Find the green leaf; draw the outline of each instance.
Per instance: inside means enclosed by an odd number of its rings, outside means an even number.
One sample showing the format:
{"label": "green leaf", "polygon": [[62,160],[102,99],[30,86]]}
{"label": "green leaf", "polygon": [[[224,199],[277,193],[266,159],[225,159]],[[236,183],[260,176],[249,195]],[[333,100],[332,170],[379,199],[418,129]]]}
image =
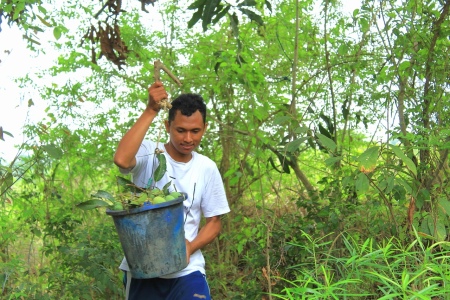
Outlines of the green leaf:
{"label": "green leaf", "polygon": [[42,148],[51,158],[57,159],[57,160],[62,158],[63,154],[62,150],[54,145],[53,144],[49,144],[47,145],[43,145]]}
{"label": "green leaf", "polygon": [[316,145],[314,140],[312,136],[308,136],[308,142],[309,146],[313,149],[315,149]]}
{"label": "green leaf", "polygon": [[393,190],[395,181],[395,177],[393,176],[387,176],[389,177],[385,177],[384,180],[380,180],[380,183],[385,183],[384,186],[384,191],[385,193],[389,193]]}
{"label": "green leaf", "polygon": [[318,124],[319,132],[322,134],[327,137],[331,139],[332,137],[332,133],[320,123]]}
{"label": "green leaf", "polygon": [[298,127],[293,131],[298,134],[303,134],[308,132],[309,128],[305,126],[300,126]]}
{"label": "green leaf", "polygon": [[134,184],[131,181],[125,178],[118,176],[116,177],[117,183],[121,186],[127,186],[125,185]]}
{"label": "green leaf", "polygon": [[203,11],[202,19],[202,23],[203,31],[205,31],[207,30],[207,26],[210,24],[215,11],[221,0],[207,0]]}
{"label": "green leaf", "polygon": [[11,172],[8,172],[2,179],[0,176],[0,191],[2,195],[4,194],[6,190],[10,189],[14,182],[14,180],[13,176]]}
{"label": "green leaf", "polygon": [[235,176],[231,178],[230,177],[229,184],[232,186],[238,183],[243,174],[240,172],[238,171],[234,173]]}
{"label": "green leaf", "polygon": [[402,185],[395,184],[392,189],[392,192],[393,198],[400,202],[405,200],[406,198],[406,190],[404,186]]}
{"label": "green leaf", "polygon": [[402,178],[396,178],[395,180],[398,184],[399,185],[403,187],[407,193],[412,193],[412,188],[410,184],[410,183]]}
{"label": "green leaf", "polygon": [[357,194],[359,195],[363,194],[368,191],[368,190],[370,183],[368,178],[364,173],[360,173],[357,177],[357,178],[355,182],[355,186]]}
{"label": "green leaf", "polygon": [[265,4],[269,11],[272,12],[272,6],[270,2],[266,0],[265,0]]}
{"label": "green leaf", "polygon": [[334,152],[335,151],[337,146],[334,141],[322,134],[318,134],[320,133],[316,134],[316,135],[321,145],[326,148],[332,152]]}
{"label": "green leaf", "polygon": [[391,148],[397,157],[400,158],[410,171],[416,176],[417,176],[417,170],[416,166],[412,160],[404,154],[402,150],[398,147],[394,145],[390,145]]}
{"label": "green leaf", "polygon": [[42,23],[48,27],[49,27],[53,26],[47,21],[43,18],[41,16],[37,15],[37,16]]}
{"label": "green leaf", "polygon": [[279,154],[276,154],[279,160],[281,166],[282,166],[284,174],[285,173],[290,174],[290,170],[289,165],[287,161],[287,159],[286,157]]}
{"label": "green leaf", "polygon": [[43,234],[42,233],[38,228],[32,228],[31,231],[33,234],[39,237]]}
{"label": "green leaf", "polygon": [[444,224],[443,224],[442,220],[435,220],[429,215],[426,220],[427,222],[428,227],[430,230],[430,234],[434,236],[437,241],[444,241],[447,235],[446,229]]}
{"label": "green leaf", "polygon": [[156,169],[153,178],[154,176],[154,181],[157,182],[162,179],[166,171],[167,166],[166,163],[166,158],[164,154],[160,153],[157,156],[159,163],[158,167]]}
{"label": "green leaf", "polygon": [[416,207],[420,210],[426,202],[430,201],[430,193],[427,189],[423,188],[424,189],[420,189],[416,196],[415,203]]}
{"label": "green leaf", "polygon": [[342,180],[342,187],[346,188],[348,186],[353,186],[354,184],[354,178],[350,176],[345,176]]}
{"label": "green leaf", "polygon": [[284,125],[288,123],[289,123],[289,122],[292,118],[288,116],[277,116],[276,118],[275,116],[273,123],[274,121],[274,125]]}
{"label": "green leaf", "polygon": [[410,61],[406,60],[407,61],[402,61],[404,62],[400,63],[399,68],[398,66],[399,71],[404,71],[410,67],[411,63]]}
{"label": "green leaf", "polygon": [[101,207],[105,207],[110,206],[110,204],[102,200],[94,199],[96,200],[88,200],[84,202],[77,204],[76,206],[81,209],[85,210],[89,210]]}
{"label": "green leaf", "polygon": [[365,18],[360,18],[359,21],[359,23],[361,27],[361,31],[363,32],[367,32],[369,28],[369,23],[367,19]]}
{"label": "green leaf", "polygon": [[188,9],[202,8],[202,10],[207,0],[198,0],[196,1],[189,6]]}
{"label": "green leaf", "polygon": [[[325,132],[320,132],[322,133],[330,138],[334,135],[334,127],[335,127],[331,117],[328,116],[323,113],[320,113],[319,115],[322,120],[326,123],[326,130],[325,128],[321,129]],[[320,123],[318,124],[321,125]],[[320,130],[320,126],[319,127]]]}
{"label": "green leaf", "polygon": [[438,222],[436,225],[436,232],[435,236],[437,240],[441,242],[445,241],[445,240],[447,236],[447,228],[446,230],[445,225],[442,221],[438,221]]}
{"label": "green leaf", "polygon": [[240,7],[245,6],[250,6],[255,7],[257,3],[256,2],[255,0],[244,0],[236,6]]}
{"label": "green leaf", "polygon": [[10,136],[10,137],[14,137],[10,132],[6,131],[5,132],[1,126],[0,127],[0,140],[6,141],[4,140],[4,136],[3,136],[4,134]]}
{"label": "green leaf", "polygon": [[139,206],[143,205],[143,203],[149,200],[149,197],[147,193],[143,192],[141,194],[134,196],[136,197],[131,197],[128,201],[129,204]]}
{"label": "green leaf", "polygon": [[446,198],[443,197],[439,199],[439,203],[438,204],[441,210],[445,212],[448,215],[446,216],[450,216],[450,201]]}
{"label": "green leaf", "polygon": [[166,196],[167,195],[169,194],[169,188],[172,183],[172,181],[167,182],[163,187],[162,190]]}
{"label": "green leaf", "polygon": [[203,13],[203,6],[197,10],[192,16],[190,20],[188,22],[188,28],[192,28],[198,21],[201,17]]}
{"label": "green leaf", "polygon": [[258,120],[262,121],[267,117],[268,113],[267,109],[263,108],[265,107],[259,106],[261,107],[257,107],[253,112],[256,118],[257,116]]}
{"label": "green leaf", "polygon": [[114,196],[108,192],[102,190],[98,190],[95,194],[91,195],[94,197],[102,198],[112,201],[114,201]]}
{"label": "green leaf", "polygon": [[236,168],[232,169],[234,168],[230,169],[226,172],[225,173],[223,176],[223,178],[226,178],[234,174],[238,169]]}
{"label": "green leaf", "polygon": [[[343,43],[344,44],[342,44],[338,47],[338,51],[337,49],[339,55],[348,55],[349,50],[347,45]],[[346,118],[345,115],[344,118]]]}
{"label": "green leaf", "polygon": [[297,139],[286,144],[285,147],[286,151],[291,152],[295,152],[300,146],[300,145],[308,139],[308,137],[303,137],[298,139]]}
{"label": "green leaf", "polygon": [[[21,1],[23,2],[17,2],[17,3],[14,9],[13,20],[15,20],[19,18],[19,16],[23,11],[25,7],[25,2]],[[2,2],[3,4],[3,1]]]}
{"label": "green leaf", "polygon": [[336,157],[330,157],[325,160],[325,164],[330,167],[334,166],[336,163],[342,160],[342,156],[338,156]]}
{"label": "green leaf", "polygon": [[272,157],[269,157],[269,162],[274,170],[275,170],[280,173],[284,173],[278,169],[274,162]]}
{"label": "green leaf", "polygon": [[344,103],[343,103],[341,108],[342,108],[343,119],[347,120],[350,112],[348,106],[348,100],[345,100]]}
{"label": "green leaf", "polygon": [[240,8],[240,10],[241,12],[249,17],[251,21],[255,21],[259,26],[264,26],[264,22],[261,16],[250,10],[244,8]]}
{"label": "green leaf", "polygon": [[379,146],[375,146],[368,149],[363,153],[356,159],[359,163],[359,168],[361,172],[372,172],[375,167],[377,162],[379,150]]}
{"label": "green leaf", "polygon": [[46,14],[47,14],[47,10],[43,7],[44,6],[38,5],[38,9],[41,13]]}
{"label": "green leaf", "polygon": [[118,185],[125,188],[125,190],[127,190],[133,193],[136,193],[141,191],[143,189],[138,188],[133,182],[125,178],[118,176],[116,177],[117,183]]}
{"label": "green leaf", "polygon": [[239,39],[239,26],[238,28],[239,21],[237,16],[236,13],[232,13],[234,14],[230,17],[230,22],[232,30],[233,36],[237,39]]}
{"label": "green leaf", "polygon": [[223,9],[218,12],[212,21],[212,24],[215,24],[226,15],[231,7],[231,5],[228,5],[223,8]]}
{"label": "green leaf", "polygon": [[54,27],[53,32],[53,34],[57,41],[58,40],[59,40],[62,34],[62,31],[60,27],[59,26],[55,26],[57,27]]}

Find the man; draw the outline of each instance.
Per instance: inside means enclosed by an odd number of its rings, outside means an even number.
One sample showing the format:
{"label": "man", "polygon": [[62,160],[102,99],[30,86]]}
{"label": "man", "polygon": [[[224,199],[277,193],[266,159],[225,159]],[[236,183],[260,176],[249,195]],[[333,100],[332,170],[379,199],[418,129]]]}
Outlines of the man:
{"label": "man", "polygon": [[[167,163],[167,170],[163,178],[156,183],[156,187],[161,188],[171,180],[171,186],[175,186],[178,191],[187,193],[187,198],[184,202],[186,247],[188,266],[179,272],[152,279],[135,279],[127,272],[126,277],[126,294],[128,300],[159,299],[172,299],[176,300],[193,299],[211,299],[205,275],[205,261],[200,249],[213,241],[218,235],[221,229],[221,221],[220,216],[230,211],[227,201],[221,177],[216,165],[212,160],[194,151],[199,144],[207,128],[206,117],[206,106],[201,96],[193,94],[183,94],[173,101],[168,118],[165,122],[165,128],[169,135],[169,141],[165,144],[158,144],[153,141],[144,140],[146,133],[160,110],[161,100],[169,98],[161,82],[156,82],[150,86],[148,105],[136,122],[120,141],[113,160],[123,174],[131,173],[135,184],[144,188],[157,166],[157,160],[155,156],[155,149],[163,150]],[[123,271],[130,271],[125,258],[120,267]],[[205,225],[198,231],[202,214],[206,220]]]}

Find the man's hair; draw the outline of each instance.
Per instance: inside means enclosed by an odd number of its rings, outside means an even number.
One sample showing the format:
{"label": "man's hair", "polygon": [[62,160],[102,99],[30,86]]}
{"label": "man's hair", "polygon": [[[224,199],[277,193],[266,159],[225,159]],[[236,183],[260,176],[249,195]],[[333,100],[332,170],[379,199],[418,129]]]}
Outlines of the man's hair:
{"label": "man's hair", "polygon": [[190,116],[198,110],[202,114],[203,122],[206,123],[206,105],[202,97],[197,94],[188,93],[186,94],[182,94],[175,99],[171,103],[172,107],[169,110],[168,119],[169,123],[173,121],[175,117],[177,109],[181,112],[181,114],[186,116]]}

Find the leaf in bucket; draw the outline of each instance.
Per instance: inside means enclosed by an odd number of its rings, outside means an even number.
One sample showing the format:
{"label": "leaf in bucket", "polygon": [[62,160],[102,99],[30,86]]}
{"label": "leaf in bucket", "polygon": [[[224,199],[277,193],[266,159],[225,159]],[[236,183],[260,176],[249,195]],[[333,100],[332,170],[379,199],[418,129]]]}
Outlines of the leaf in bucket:
{"label": "leaf in bucket", "polygon": [[127,190],[133,193],[141,192],[140,191],[140,189],[138,187],[137,188],[133,182],[125,178],[118,176],[116,176],[118,185],[123,187]]}
{"label": "leaf in bucket", "polygon": [[133,185],[133,183],[129,180],[125,178],[119,176],[115,177],[117,178],[117,183],[121,186]]}
{"label": "leaf in bucket", "polygon": [[110,204],[102,200],[101,200],[95,199],[97,200],[88,200],[84,202],[77,204],[77,207],[84,210],[89,210],[94,209],[100,207],[105,207],[110,205]]}
{"label": "leaf in bucket", "polygon": [[166,183],[162,189],[164,194],[167,195],[169,194],[169,188],[172,183],[172,181],[168,181],[170,182]]}
{"label": "leaf in bucket", "polygon": [[148,195],[144,192],[137,197],[130,200],[130,204],[139,206],[148,201]]}
{"label": "leaf in bucket", "polygon": [[157,158],[159,162],[159,164],[155,171],[154,176],[154,181],[156,182],[162,179],[162,178],[166,171],[167,166],[166,165],[166,158],[164,154],[161,153],[157,155]]}

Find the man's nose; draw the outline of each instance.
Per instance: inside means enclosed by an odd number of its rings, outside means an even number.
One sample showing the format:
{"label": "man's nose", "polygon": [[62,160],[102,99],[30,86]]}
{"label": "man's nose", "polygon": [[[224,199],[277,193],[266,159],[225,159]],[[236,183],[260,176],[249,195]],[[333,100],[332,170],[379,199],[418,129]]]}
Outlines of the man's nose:
{"label": "man's nose", "polygon": [[185,142],[190,142],[188,143],[192,142],[192,133],[188,131],[187,131],[185,135]]}

